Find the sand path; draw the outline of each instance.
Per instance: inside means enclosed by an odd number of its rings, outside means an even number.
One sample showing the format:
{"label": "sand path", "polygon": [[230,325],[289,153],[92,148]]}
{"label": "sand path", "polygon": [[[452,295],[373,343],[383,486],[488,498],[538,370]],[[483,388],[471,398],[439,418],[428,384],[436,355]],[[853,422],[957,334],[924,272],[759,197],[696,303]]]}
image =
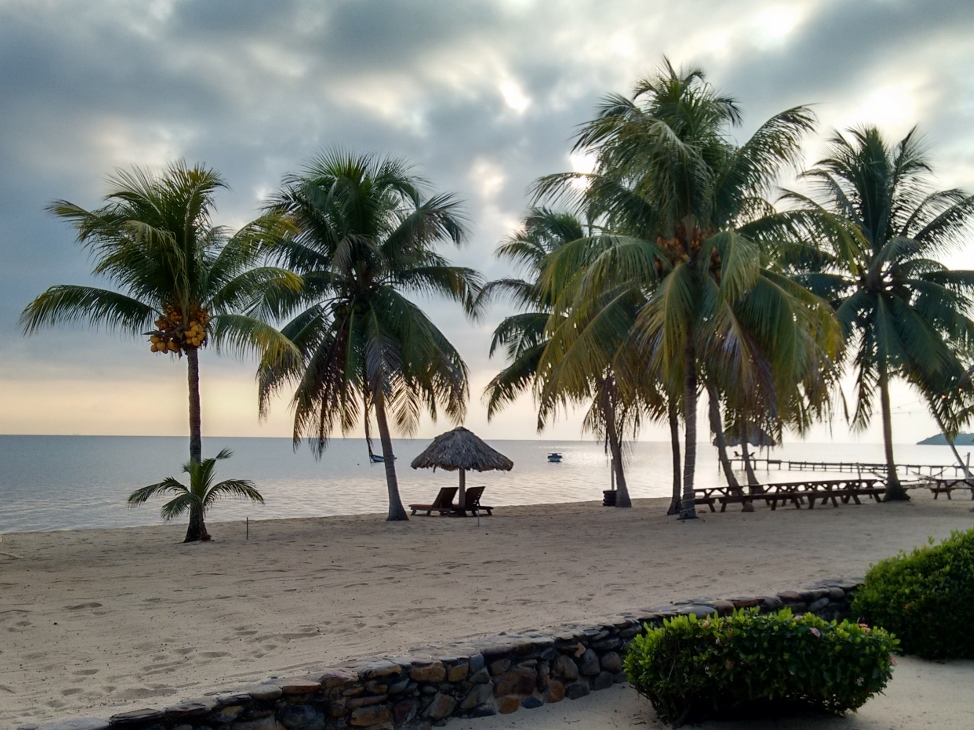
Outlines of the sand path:
{"label": "sand path", "polygon": [[104,717],[136,707],[162,707],[185,698],[251,681],[306,672],[351,658],[395,653],[440,641],[591,620],[684,598],[759,594],[801,586],[815,579],[864,573],[870,562],[974,524],[968,500],[936,500],[920,492],[910,504],[843,506],[800,510],[759,508],[755,513],[702,514],[700,521],[682,523],[666,517],[662,500],[639,501],[633,510],[614,510],[590,503],[497,509],[494,517],[480,519],[419,518],[392,525],[377,515],[251,522],[248,541],[242,523],[211,524],[211,544],[182,545],[183,526],[4,535],[0,564],[0,727],[81,715]]}

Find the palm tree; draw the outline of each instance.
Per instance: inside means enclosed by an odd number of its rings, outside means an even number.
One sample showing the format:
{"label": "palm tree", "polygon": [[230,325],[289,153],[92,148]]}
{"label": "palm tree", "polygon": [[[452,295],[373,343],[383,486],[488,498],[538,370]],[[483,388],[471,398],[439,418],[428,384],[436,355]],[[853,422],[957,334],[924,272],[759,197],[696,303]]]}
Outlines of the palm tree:
{"label": "palm tree", "polygon": [[190,483],[187,487],[171,476],[158,483],[143,487],[133,492],[128,499],[129,506],[139,506],[158,494],[175,494],[174,498],[162,506],[161,514],[164,520],[169,521],[175,519],[187,511],[198,516],[198,525],[194,527],[191,520],[184,542],[212,540],[203,521],[207,510],[220,498],[231,496],[242,497],[261,504],[265,501],[250,480],[229,479],[214,484],[216,461],[231,458],[233,452],[224,448],[216,456],[199,461],[191,460],[183,465],[182,471],[189,475]]}
{"label": "palm tree", "polygon": [[[539,364],[535,390],[539,406],[539,427],[570,406],[591,402],[583,420],[583,428],[601,437],[609,454],[617,492],[616,507],[632,507],[624,468],[625,458],[624,441],[638,435],[644,416],[659,420],[662,413],[661,398],[655,383],[647,380],[642,349],[634,339],[617,336],[630,330],[642,299],[637,292],[630,292],[631,296],[612,296],[607,292],[601,297],[594,293],[584,306],[577,301],[574,285],[564,289],[548,325],[549,340]],[[612,320],[608,327],[598,320]]]}
{"label": "palm tree", "polygon": [[524,226],[500,246],[498,256],[509,259],[527,271],[532,280],[507,278],[487,283],[480,295],[485,302],[498,291],[508,294],[523,311],[504,319],[495,330],[490,350],[491,357],[501,345],[506,347],[509,363],[485,388],[489,418],[532,386],[539,406],[538,431],[542,430],[560,409],[574,404],[589,403],[582,427],[604,439],[617,489],[616,507],[631,508],[624,466],[623,439],[639,430],[640,405],[622,375],[623,356],[616,355],[622,342],[602,350],[603,360],[591,369],[572,367],[573,340],[570,333],[558,328],[565,316],[557,309],[557,300],[565,294],[542,285],[549,256],[563,245],[586,237],[586,227],[575,215],[536,207],[526,216]]}
{"label": "palm tree", "polygon": [[305,284],[301,294],[285,294],[266,312],[290,319],[281,330],[301,354],[300,362],[265,357],[258,371],[261,414],[266,413],[270,396],[289,384],[295,387],[292,403],[295,412],[293,432],[295,447],[306,436],[315,456],[320,458],[335,427],[348,434],[363,415],[368,438],[370,418],[374,414],[380,438],[389,498],[388,520],[408,520],[399,495],[389,420],[391,416],[400,433],[413,434],[424,411],[435,420],[440,408],[456,423],[464,418],[468,393],[467,369],[457,350],[406,293],[445,295],[461,303],[472,315],[481,278],[471,269],[453,266],[434,248],[443,241],[459,245],[466,237],[459,201],[451,194],[424,195],[427,184],[400,160],[354,155],[335,150],[314,157],[300,173],[288,175],[267,209],[287,219],[296,233],[268,250],[278,261],[302,276]]}
{"label": "palm tree", "polygon": [[594,154],[598,162],[594,174],[571,173],[543,178],[536,188],[540,199],[570,199],[583,211],[598,210],[613,241],[593,263],[586,260],[585,244],[561,249],[551,267],[556,276],[568,276],[586,265],[582,300],[609,289],[641,288],[647,298],[633,329],[650,353],[649,366],[673,402],[683,405],[685,451],[681,519],[696,518],[693,489],[696,456],[698,391],[702,373],[719,382],[731,382],[740,393],[769,393],[792,372],[809,372],[808,363],[835,343],[807,337],[799,332],[802,321],[814,323],[816,335],[829,333],[827,307],[785,277],[763,266],[763,220],[775,211],[765,198],[783,165],[799,162],[801,136],[812,128],[813,116],[806,107],[794,107],[771,118],[742,146],[729,140],[729,129],[741,121],[735,101],[715,92],[698,69],[678,73],[667,61],[659,73],[637,84],[633,97],[609,96],[595,120],[583,125],[574,150]]}
{"label": "palm tree", "polygon": [[[289,272],[270,267],[258,267],[260,241],[281,234],[276,220],[263,216],[233,235],[211,222],[215,193],[227,185],[214,170],[175,162],[158,175],[137,167],[130,172],[118,171],[110,180],[111,188],[102,207],[91,211],[66,201],[55,201],[48,210],[75,226],[78,242],[94,257],[94,275],[106,277],[116,288],[107,289],[78,285],[54,285],[31,302],[22,312],[20,322],[28,336],[44,326],[81,322],[130,335],[150,337],[150,351],[186,358],[188,372],[190,460],[199,463],[202,451],[199,370],[199,351],[210,343],[239,352],[269,353],[282,361],[293,356],[289,342],[264,321],[242,313],[260,296],[277,296],[283,291],[296,291],[301,281]],[[192,511],[190,525],[202,524],[202,515]]]}
{"label": "palm tree", "polygon": [[496,253],[498,258],[507,259],[527,274],[531,279],[506,278],[488,282],[480,292],[480,303],[485,305],[499,293],[508,296],[521,311],[504,319],[494,330],[488,356],[493,357],[500,347],[505,347],[508,363],[489,383],[484,392],[489,420],[534,385],[540,360],[549,341],[547,330],[552,313],[554,296],[542,289],[540,281],[549,254],[566,243],[584,235],[583,227],[575,216],[542,208],[534,208],[525,217],[524,226],[501,244]]}
{"label": "palm tree", "polygon": [[870,422],[878,389],[887,473],[886,500],[910,499],[899,482],[894,459],[889,386],[892,379],[900,376],[917,389],[930,403],[939,398],[944,384],[962,380],[974,346],[974,324],[969,317],[974,301],[974,271],[950,271],[935,257],[962,242],[974,217],[974,197],[958,189],[932,191],[929,181],[931,170],[915,128],[894,146],[874,127],[864,127],[833,135],[828,154],[804,175],[814,186],[816,198],[791,193],[786,197],[801,204],[807,227],[821,246],[804,259],[807,266],[799,279],[811,289],[832,302],[850,346],[856,377],[856,402],[853,425],[864,429]]}

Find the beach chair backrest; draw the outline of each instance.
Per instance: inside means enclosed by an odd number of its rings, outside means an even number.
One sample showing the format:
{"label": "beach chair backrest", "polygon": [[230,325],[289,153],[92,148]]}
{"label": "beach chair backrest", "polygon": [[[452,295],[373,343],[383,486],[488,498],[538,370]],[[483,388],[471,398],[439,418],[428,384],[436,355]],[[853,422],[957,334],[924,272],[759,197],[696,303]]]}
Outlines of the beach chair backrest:
{"label": "beach chair backrest", "polygon": [[467,508],[475,508],[479,507],[480,500],[485,487],[481,486],[473,487],[465,491],[465,503]]}
{"label": "beach chair backrest", "polygon": [[441,488],[432,506],[435,508],[442,507],[450,507],[458,490],[458,487],[444,487],[446,488]]}

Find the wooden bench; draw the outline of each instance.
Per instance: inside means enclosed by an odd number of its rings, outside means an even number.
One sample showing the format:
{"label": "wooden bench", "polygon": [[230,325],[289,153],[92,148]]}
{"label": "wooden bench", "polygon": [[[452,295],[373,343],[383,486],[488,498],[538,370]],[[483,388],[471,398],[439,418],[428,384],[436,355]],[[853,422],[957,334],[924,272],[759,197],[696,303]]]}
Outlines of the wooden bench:
{"label": "wooden bench", "polygon": [[[941,493],[946,494],[948,500],[952,499],[951,492],[956,489],[963,490],[970,490],[974,484],[974,478],[933,478],[929,484],[929,488],[936,500]],[[971,497],[974,498],[974,492]]]}
{"label": "wooden bench", "polygon": [[718,500],[732,498],[745,498],[745,495],[736,494],[736,490],[726,486],[719,487],[708,487],[694,490],[694,503],[699,506],[704,505],[708,506],[711,512],[716,512],[716,503]]}
{"label": "wooden bench", "polygon": [[695,496],[695,505],[707,505],[711,512],[716,512],[716,504],[720,502],[722,512],[726,511],[727,504],[736,503],[746,504],[756,499],[761,499],[762,495],[751,494],[744,488],[738,490],[725,486],[720,487],[710,487],[694,490]]}
{"label": "wooden bench", "polygon": [[738,490],[727,487],[711,487],[695,490],[695,504],[708,506],[711,512],[716,512],[716,504],[720,502],[720,511],[725,512],[728,504],[740,503],[745,504],[762,500],[774,510],[779,502],[790,502],[800,509],[807,499],[809,509],[813,509],[817,501],[824,505],[828,500],[837,508],[839,498],[844,503],[862,504],[859,497],[868,496],[880,503],[885,492],[885,487],[876,485],[881,484],[879,479],[846,478],[820,481],[808,480],[759,485],[761,492],[753,493],[749,490],[753,487],[743,487]]}

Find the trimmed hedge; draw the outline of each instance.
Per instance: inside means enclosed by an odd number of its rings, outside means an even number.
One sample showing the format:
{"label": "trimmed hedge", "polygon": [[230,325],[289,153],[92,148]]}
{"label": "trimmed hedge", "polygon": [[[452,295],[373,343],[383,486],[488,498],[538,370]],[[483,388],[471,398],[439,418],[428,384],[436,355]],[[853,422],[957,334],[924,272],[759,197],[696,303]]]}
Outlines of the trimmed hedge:
{"label": "trimmed hedge", "polygon": [[902,552],[871,567],[852,604],[852,614],[894,632],[900,640],[903,652],[930,659],[974,658],[974,533],[972,529],[965,532],[956,531],[941,544],[921,547],[908,554]]}
{"label": "trimmed hedge", "polygon": [[756,609],[739,610],[728,616],[700,620],[693,614],[666,620],[661,628],[648,628],[634,639],[625,660],[625,671],[636,690],[649,699],[661,720],[676,726],[715,717],[787,714],[796,711],[822,711],[838,715],[861,706],[871,695],[882,690],[891,676],[896,639],[883,630],[844,621],[830,622],[808,613],[796,618],[788,608],[773,614],[759,615]]}

